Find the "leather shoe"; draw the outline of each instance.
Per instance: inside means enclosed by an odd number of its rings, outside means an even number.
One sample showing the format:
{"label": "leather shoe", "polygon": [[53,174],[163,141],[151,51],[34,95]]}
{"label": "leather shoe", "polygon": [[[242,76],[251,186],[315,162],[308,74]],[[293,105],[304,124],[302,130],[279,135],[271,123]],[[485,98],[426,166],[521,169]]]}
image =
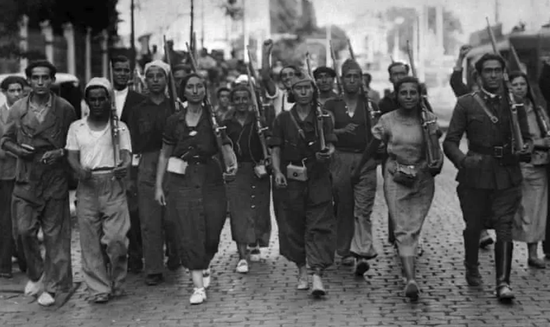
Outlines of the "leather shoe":
{"label": "leather shoe", "polygon": [[512,290],[508,284],[500,284],[502,285],[497,286],[497,296],[499,300],[499,301],[504,302],[509,301],[515,298],[515,296]]}
{"label": "leather shoe", "polygon": [[154,286],[160,284],[164,279],[162,274],[150,274],[152,275],[147,275],[145,282],[148,286]]}
{"label": "leather shoe", "polygon": [[546,267],[546,265],[544,261],[538,258],[533,258],[535,259],[528,259],[528,266],[531,267],[539,269],[545,269]]}

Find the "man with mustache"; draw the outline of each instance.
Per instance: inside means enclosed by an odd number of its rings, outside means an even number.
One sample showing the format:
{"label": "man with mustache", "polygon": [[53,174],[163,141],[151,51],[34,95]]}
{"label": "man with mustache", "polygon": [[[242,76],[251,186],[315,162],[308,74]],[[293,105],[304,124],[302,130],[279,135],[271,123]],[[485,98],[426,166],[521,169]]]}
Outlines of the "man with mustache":
{"label": "man with mustache", "polygon": [[[522,199],[521,187],[522,177],[519,161],[529,162],[532,146],[525,111],[521,110],[517,111],[522,136],[527,146],[522,149],[515,149],[514,138],[512,130],[510,103],[508,101],[503,78],[506,67],[504,60],[497,54],[485,54],[476,62],[475,67],[481,82],[480,91],[468,94],[458,99],[443,146],[445,153],[458,169],[457,179],[458,183],[457,191],[466,225],[463,233],[465,250],[465,276],[469,286],[480,286],[483,282],[479,270],[478,249],[481,230],[487,226],[494,228],[497,236],[495,247],[496,294],[500,301],[509,301],[515,297],[510,285],[510,276],[513,250],[512,235],[513,220]],[[458,146],[465,132],[468,139],[468,151],[465,155]]]}
{"label": "man with mustache", "polygon": [[149,93],[148,98],[131,111],[128,121],[132,141],[133,155],[131,174],[133,179],[137,177],[138,207],[141,227],[146,278],[145,283],[149,285],[157,285],[163,281],[164,263],[164,256],[163,247],[164,241],[163,232],[170,236],[171,228],[166,227],[164,232],[163,227],[168,223],[163,209],[155,200],[155,188],[156,174],[159,155],[162,145],[162,136],[167,118],[173,113],[170,103],[171,99],[166,97],[165,91],[170,70],[169,66],[164,62],[157,60],[146,65],[144,70],[145,80]]}
{"label": "man with mustache", "polygon": [[335,145],[336,149],[331,165],[331,171],[333,178],[333,191],[336,210],[337,224],[337,254],[342,256],[342,264],[348,266],[356,265],[355,273],[361,277],[369,268],[367,260],[375,258],[377,254],[373,246],[372,225],[370,218],[373,209],[376,191],[377,180],[376,175],[376,162],[372,159],[369,164],[364,166],[359,181],[353,185],[351,178],[353,170],[361,162],[362,153],[372,138],[371,130],[372,124],[365,97],[361,96],[360,92],[362,84],[362,71],[357,62],[348,58],[342,65],[343,96],[329,100],[325,104],[325,110],[331,112],[334,119],[334,131],[338,138]]}

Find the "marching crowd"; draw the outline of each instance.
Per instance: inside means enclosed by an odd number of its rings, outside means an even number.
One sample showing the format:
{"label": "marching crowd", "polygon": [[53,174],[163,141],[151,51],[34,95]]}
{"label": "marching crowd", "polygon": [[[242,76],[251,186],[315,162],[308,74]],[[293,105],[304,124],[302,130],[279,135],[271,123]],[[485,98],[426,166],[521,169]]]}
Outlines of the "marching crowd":
{"label": "marching crowd", "polygon": [[[134,70],[128,57],[111,58],[112,80],[96,77],[88,82],[83,92],[90,112],[78,121],[71,104],[50,91],[57,69],[47,61],[34,61],[25,70],[27,79],[7,77],[0,86],[8,101],[0,110],[0,277],[12,278],[12,255],[17,256],[20,269],[27,273],[26,295],[37,296],[40,306],[54,305],[57,296],[72,288],[69,182],[71,174],[78,178],[76,213],[82,253],[82,273],[93,303],[103,303],[125,294],[124,283],[128,272],[144,274],[144,282],[151,287],[163,282],[165,269],[188,268],[194,288],[189,303],[204,303],[212,277],[210,264],[218,249],[221,232],[229,212],[232,239],[238,252],[235,273],[249,273],[249,261],[259,261],[271,237],[270,202],[278,225],[280,254],[296,265],[298,290],[310,290],[313,297],[325,296],[324,271],[334,263],[336,254],[361,277],[378,255],[374,247],[371,221],[377,185],[377,165],[381,165],[385,199],[388,206],[389,242],[394,243],[401,259],[405,296],[417,301],[421,292],[415,276],[420,234],[435,193],[434,179],[440,173],[445,155],[457,167],[458,195],[464,219],[465,277],[471,287],[483,284],[478,262],[479,248],[493,242],[483,230],[496,230],[495,259],[497,299],[507,302],[515,297],[509,284],[514,240],[528,243],[530,267],[544,268],[546,263],[537,256],[537,244],[545,239],[548,195],[547,165],[550,142],[547,113],[534,99],[525,73],[506,74],[506,62],[497,54],[485,54],[475,64],[475,91],[462,82],[462,61],[469,48],[463,48],[451,81],[458,98],[442,148],[439,139],[442,135],[423,86],[406,63],[394,62],[387,68],[394,91],[382,98],[369,86],[370,77],[353,58],[344,61],[339,72],[324,66],[311,71],[286,65],[275,79],[269,66],[273,43],[270,39],[263,44],[263,58],[259,78],[251,68],[248,75],[241,75],[229,86],[216,89],[217,107],[211,107],[207,80],[198,73],[191,57],[191,69],[177,69],[157,59],[144,66],[145,95],[128,88]],[[550,65],[545,66],[540,87],[550,96]],[[466,154],[458,146],[464,134],[469,138]],[[44,235],[45,257],[37,237],[40,228]],[[177,93],[167,92],[174,80]],[[27,96],[22,93],[27,84],[32,90]]]}

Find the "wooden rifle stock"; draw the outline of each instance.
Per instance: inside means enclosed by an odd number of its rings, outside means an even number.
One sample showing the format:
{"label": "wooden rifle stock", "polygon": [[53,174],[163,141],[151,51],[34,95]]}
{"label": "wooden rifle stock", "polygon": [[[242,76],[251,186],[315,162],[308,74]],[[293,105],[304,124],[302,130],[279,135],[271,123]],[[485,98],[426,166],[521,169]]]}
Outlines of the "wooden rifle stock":
{"label": "wooden rifle stock", "polygon": [[[423,134],[426,145],[428,167],[432,172],[439,173],[442,167],[443,159],[443,154],[440,147],[437,123],[437,119],[431,117],[429,112],[433,112],[425,94],[420,94],[420,101],[421,111],[420,111]],[[407,41],[407,52],[413,77],[417,78],[417,73],[412,52],[409,41]]]}
{"label": "wooden rifle stock", "polygon": [[[511,115],[512,130],[513,140],[513,151],[516,152],[521,151],[525,149],[525,145],[521,131],[519,123],[518,114],[518,108],[523,106],[523,104],[519,104],[517,103],[511,90],[511,85],[509,79],[508,72],[504,69],[503,76],[504,81],[503,85],[504,91],[508,96],[507,98],[509,103]],[[486,18],[487,24],[487,30],[490,37],[491,42],[493,50],[495,54],[500,55],[497,46],[496,39],[491,28],[488,18]]]}
{"label": "wooden rifle stock", "polygon": [[339,74],[337,70],[336,60],[335,55],[334,49],[332,45],[332,40],[330,40],[329,43],[331,56],[332,62],[332,67],[336,75],[336,79],[338,92],[339,95],[342,95],[343,92],[341,79]]}
{"label": "wooden rifle stock", "polygon": [[249,67],[247,67],[248,84],[252,98],[253,106],[255,117],[256,127],[262,149],[263,158],[264,162],[268,161],[270,157],[267,144],[266,132],[269,128],[262,126],[262,119],[258,103],[258,100],[255,87],[252,80],[251,72]]}
{"label": "wooden rifle stock", "polygon": [[[111,112],[110,127],[112,139],[113,154],[114,164],[116,168],[121,164],[120,155],[120,135],[119,118],[117,113],[116,102],[115,94],[113,89],[109,95],[110,99],[111,107]],[[111,85],[114,85],[113,71],[112,64],[109,70],[109,74]]]}
{"label": "wooden rifle stock", "polygon": [[167,63],[170,67],[170,71],[167,76],[168,80],[168,90],[171,101],[170,103],[172,108],[172,112],[176,112],[179,111],[179,104],[176,85],[175,80],[172,73],[172,67],[169,49],[167,44],[166,37],[167,36],[163,36],[164,48]]}
{"label": "wooden rifle stock", "polygon": [[[224,149],[223,141],[223,137],[225,132],[226,127],[219,125],[215,114],[213,108],[209,99],[208,91],[205,91],[205,96],[203,102],[204,108],[207,112],[210,117],[213,133],[215,137],[217,146],[219,151],[222,156],[221,164],[222,166],[222,170],[227,173],[230,168],[237,165],[236,158],[229,156]],[[198,74],[198,69],[196,61],[188,43],[186,43],[187,48],[189,53],[189,57],[191,66],[194,73]]]}
{"label": "wooden rifle stock", "polygon": [[[329,150],[326,143],[324,132],[324,120],[326,117],[330,117],[329,115],[324,113],[322,109],[322,106],[318,100],[314,104],[317,115],[317,130],[320,148],[320,152],[328,152]],[[315,92],[318,97],[319,91],[317,86],[314,80],[311,68],[309,51],[306,54],[306,58],[307,72],[312,81],[313,87]]]}

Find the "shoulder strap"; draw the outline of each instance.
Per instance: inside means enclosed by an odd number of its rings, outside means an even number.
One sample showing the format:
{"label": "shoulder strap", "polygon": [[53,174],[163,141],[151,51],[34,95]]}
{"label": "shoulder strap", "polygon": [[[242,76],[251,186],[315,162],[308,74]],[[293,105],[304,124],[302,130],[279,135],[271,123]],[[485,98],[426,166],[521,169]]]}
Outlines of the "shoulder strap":
{"label": "shoulder strap", "polygon": [[478,93],[474,93],[473,98],[474,96],[474,98],[482,108],[486,114],[490,119],[492,123],[497,124],[499,120],[498,119],[495,115],[493,115],[485,103],[481,98]]}
{"label": "shoulder strap", "polygon": [[300,136],[304,141],[306,140],[304,131],[303,130],[299,125],[294,116],[292,110],[289,110],[288,112],[291,120],[297,129]]}

